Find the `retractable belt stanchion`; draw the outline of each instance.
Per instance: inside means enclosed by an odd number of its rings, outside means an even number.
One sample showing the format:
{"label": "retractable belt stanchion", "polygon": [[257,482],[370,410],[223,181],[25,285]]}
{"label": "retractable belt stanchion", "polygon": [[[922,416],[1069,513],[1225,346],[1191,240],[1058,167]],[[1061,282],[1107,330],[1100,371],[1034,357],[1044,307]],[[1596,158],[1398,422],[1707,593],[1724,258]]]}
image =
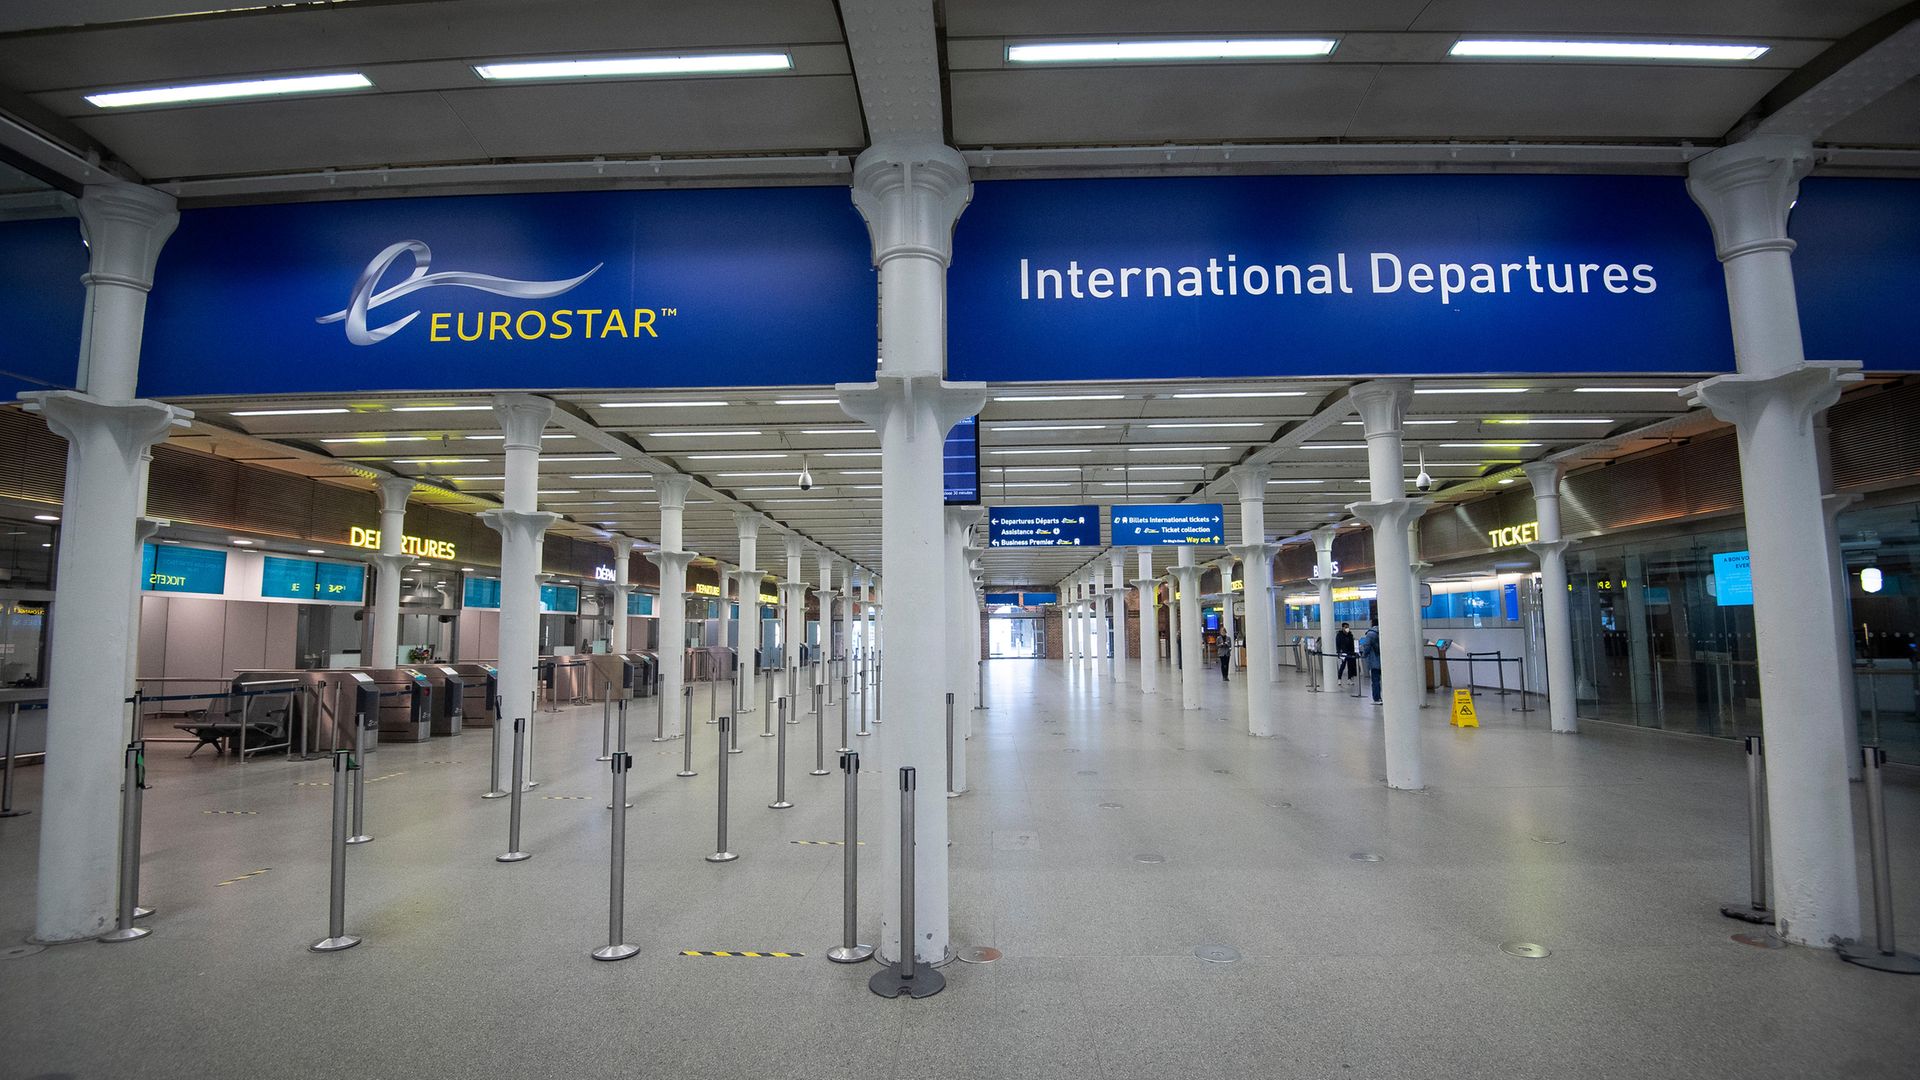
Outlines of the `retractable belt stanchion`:
{"label": "retractable belt stanchion", "polygon": [[685,778],[698,775],[692,766],[692,747],[691,720],[693,705],[693,691],[691,686],[685,686],[683,694],[683,713],[682,722],[683,756],[682,769],[675,775]]}
{"label": "retractable belt stanchion", "polygon": [[333,797],[330,845],[329,935],[309,946],[311,951],[328,952],[343,950],[359,944],[361,938],[345,934],[344,926],[347,826],[348,811],[347,796],[348,773],[359,769],[359,765],[349,750],[337,749],[332,752],[332,781]]}
{"label": "retractable belt stanchion", "polygon": [[496,857],[497,862],[509,863],[523,861],[530,858],[530,853],[521,850],[521,828],[523,795],[526,786],[523,782],[525,762],[526,743],[525,734],[527,723],[523,718],[515,718],[513,725],[513,744],[508,851]]}
{"label": "retractable belt stanchion", "polygon": [[1773,924],[1776,918],[1768,903],[1767,825],[1764,788],[1765,782],[1762,736],[1748,736],[1744,739],[1747,767],[1747,780],[1750,876],[1750,900],[1748,904],[1731,903],[1721,906],[1722,915],[1757,924]]}
{"label": "retractable belt stanchion", "polygon": [[12,703],[9,710],[5,738],[5,750],[4,779],[0,781],[0,818],[9,818],[31,814],[31,810],[15,810],[12,805],[16,739],[15,738],[19,707],[18,703]]}
{"label": "retractable belt stanchion", "polygon": [[100,936],[99,941],[110,943],[135,940],[147,936],[152,930],[133,925],[135,919],[152,913],[138,908],[139,866],[141,847],[141,805],[144,786],[144,741],[136,740],[129,743],[125,750],[116,928]]}
{"label": "retractable belt stanchion", "polygon": [[[773,678],[768,678],[768,694],[765,709],[763,713],[763,731],[759,736],[769,738],[774,737],[776,698],[774,693]],[[784,710],[785,696],[779,699],[781,709]]]}
{"label": "retractable belt stanchion", "polygon": [[710,681],[709,706],[709,718],[706,724],[713,725],[717,723],[718,713],[718,701],[719,685],[718,681]]}
{"label": "retractable belt stanchion", "polygon": [[344,842],[349,845],[358,845],[370,842],[375,838],[365,833],[364,817],[366,780],[364,766],[367,754],[368,722],[365,712],[356,712],[355,744],[353,758],[356,766],[349,770],[352,784],[352,834]]}
{"label": "retractable belt stanchion", "polygon": [[503,732],[501,699],[496,695],[494,699],[494,713],[491,731],[490,772],[490,790],[481,796],[484,800],[506,797],[509,793],[502,788],[499,766],[500,756],[499,747]]}
{"label": "retractable belt stanchion", "polygon": [[778,702],[777,742],[776,763],[776,800],[769,804],[769,808],[778,809],[790,808],[793,804],[786,798],[786,759],[787,735],[786,731],[787,697],[781,697]]}
{"label": "retractable belt stanchion", "polygon": [[987,709],[986,698],[985,659],[976,661],[977,673],[977,689],[976,708],[983,710]]}
{"label": "retractable belt stanchion", "polygon": [[848,750],[840,755],[840,765],[845,775],[843,846],[843,943],[828,950],[827,957],[831,962],[846,964],[862,962],[873,956],[873,946],[858,942],[857,913],[858,885],[858,786],[859,754]]}
{"label": "retractable belt stanchion", "polygon": [[1896,943],[1882,776],[1886,755],[1882,746],[1861,746],[1863,780],[1868,822],[1876,942],[1870,947],[1854,942],[1844,942],[1836,949],[1842,959],[1859,966],[1892,973],[1920,974],[1920,956],[1898,950]]}
{"label": "retractable belt stanchion", "polygon": [[[816,768],[809,773],[814,776],[822,776],[829,775],[830,771],[825,767],[824,726],[824,709],[819,707],[821,698],[819,687],[815,688],[816,751]],[[843,718],[844,716],[844,700],[843,702]]]}
{"label": "retractable belt stanchion", "polygon": [[607,696],[603,698],[603,725],[602,750],[596,761],[608,761],[612,760],[611,739],[611,689],[609,685]]}
{"label": "retractable belt stanchion", "polygon": [[707,861],[717,863],[729,862],[737,859],[738,855],[729,850],[728,840],[729,773],[728,758],[729,750],[729,738],[737,739],[737,718],[724,716],[719,721],[719,744],[721,752],[717,761],[718,776],[717,844],[715,852],[705,857]]}
{"label": "retractable belt stanchion", "polygon": [[[617,736],[612,755],[608,760],[624,757],[623,773],[630,770],[632,766],[631,757],[627,752],[627,700],[622,698],[618,705]],[[617,802],[624,809],[631,809],[633,804],[621,797]],[[623,792],[626,786],[624,775],[618,782]],[[610,801],[609,810],[617,803]],[[620,856],[624,864],[624,854]],[[624,846],[619,849],[624,853]],[[617,936],[612,943],[617,943]],[[611,957],[616,960],[622,957]]]}
{"label": "retractable belt stanchion", "polygon": [[932,996],[945,988],[945,977],[932,967],[917,965],[915,955],[915,825],[914,802],[917,772],[912,766],[899,769],[901,796],[901,859],[899,960],[873,975],[868,986],[877,995],[889,998],[907,994],[916,999]]}
{"label": "retractable belt stanchion", "polygon": [[627,774],[631,767],[631,755],[622,750],[611,755],[612,786],[611,851],[610,855],[608,944],[590,951],[593,959],[604,961],[620,960],[638,954],[638,947],[623,942],[626,845],[626,815],[621,807],[626,804]]}
{"label": "retractable belt stanchion", "polygon": [[812,688],[811,701],[812,713],[817,716],[821,714],[823,706],[823,684],[816,683]]}
{"label": "retractable belt stanchion", "polygon": [[659,684],[656,680],[654,695],[656,703],[656,732],[651,741],[655,743],[669,741],[664,734],[664,712],[665,708],[664,697],[660,692]]}
{"label": "retractable belt stanchion", "polygon": [[955,719],[954,715],[955,705],[955,694],[946,693],[945,743],[946,781],[945,794],[948,799],[958,798],[960,794],[955,788],[954,780],[955,770]]}
{"label": "retractable belt stanchion", "polygon": [[534,778],[535,747],[536,745],[535,734],[537,727],[535,714],[530,714],[526,719],[524,731],[525,757],[525,772],[523,783],[525,789],[530,790],[540,785]]}
{"label": "retractable belt stanchion", "polygon": [[840,714],[840,745],[836,752],[841,753],[846,753],[851,751],[850,739],[849,694],[848,695],[849,676],[844,673],[841,677]]}
{"label": "retractable belt stanchion", "polygon": [[[799,721],[798,702],[798,668],[793,671],[793,677],[790,682],[787,698],[792,704],[790,712],[783,714],[786,724],[797,725]],[[816,674],[820,662],[816,659],[809,667],[809,681],[814,687],[818,685]]]}

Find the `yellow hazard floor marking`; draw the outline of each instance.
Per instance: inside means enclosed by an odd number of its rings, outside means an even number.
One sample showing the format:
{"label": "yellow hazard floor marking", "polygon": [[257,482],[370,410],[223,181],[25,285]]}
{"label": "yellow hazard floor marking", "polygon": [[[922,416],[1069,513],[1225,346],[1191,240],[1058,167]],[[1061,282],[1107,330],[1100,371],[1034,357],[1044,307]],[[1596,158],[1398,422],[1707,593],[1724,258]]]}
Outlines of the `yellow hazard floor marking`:
{"label": "yellow hazard floor marking", "polygon": [[689,957],[765,958],[802,958],[804,954],[796,952],[774,951],[710,950],[682,950],[681,955]]}
{"label": "yellow hazard floor marking", "polygon": [[560,796],[548,795],[541,798],[550,801],[591,801],[593,797],[577,796]]}
{"label": "yellow hazard floor marking", "polygon": [[407,774],[405,770],[368,778],[366,782],[371,783],[385,780]]}
{"label": "yellow hazard floor marking", "polygon": [[[804,840],[790,840],[788,843],[798,845],[827,846],[844,846],[844,841]],[[866,841],[858,841],[856,846],[866,846]]]}
{"label": "yellow hazard floor marking", "polygon": [[270,872],[271,868],[262,868],[218,883],[217,887],[229,885],[250,879]]}
{"label": "yellow hazard floor marking", "polygon": [[259,812],[247,810],[202,810],[203,814],[210,815],[237,816],[256,816]]}
{"label": "yellow hazard floor marking", "polygon": [[295,786],[310,787],[330,787],[330,782],[326,781],[319,781],[317,782],[295,782]]}

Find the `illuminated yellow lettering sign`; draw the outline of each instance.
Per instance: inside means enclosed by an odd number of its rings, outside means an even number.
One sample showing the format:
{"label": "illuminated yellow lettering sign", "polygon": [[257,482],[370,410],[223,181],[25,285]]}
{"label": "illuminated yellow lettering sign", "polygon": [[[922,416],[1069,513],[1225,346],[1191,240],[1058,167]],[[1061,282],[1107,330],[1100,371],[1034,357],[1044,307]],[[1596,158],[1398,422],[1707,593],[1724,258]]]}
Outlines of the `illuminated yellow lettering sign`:
{"label": "illuminated yellow lettering sign", "polygon": [[1332,590],[1332,599],[1337,601],[1361,600],[1361,590],[1357,587],[1340,587]]}
{"label": "illuminated yellow lettering sign", "polygon": [[1234,580],[1230,584],[1229,591],[1244,591],[1244,580]]}
{"label": "illuminated yellow lettering sign", "polygon": [[698,595],[717,597],[721,595],[721,591],[718,585],[713,585],[701,583],[697,583],[693,586],[694,592]]}
{"label": "illuminated yellow lettering sign", "polygon": [[1517,547],[1539,541],[1538,522],[1528,522],[1520,525],[1488,530],[1491,546],[1495,548]]}
{"label": "illuminated yellow lettering sign", "polygon": [[428,338],[431,343],[469,343],[500,340],[510,341],[566,340],[577,335],[586,340],[660,338],[656,320],[678,316],[676,307],[659,308],[526,310],[517,313],[502,311],[429,313]]}
{"label": "illuminated yellow lettering sign", "polygon": [[[457,558],[457,548],[453,542],[408,536],[402,536],[401,553],[417,557],[450,560]],[[381,545],[381,530],[352,525],[349,535],[349,546],[378,551]]]}

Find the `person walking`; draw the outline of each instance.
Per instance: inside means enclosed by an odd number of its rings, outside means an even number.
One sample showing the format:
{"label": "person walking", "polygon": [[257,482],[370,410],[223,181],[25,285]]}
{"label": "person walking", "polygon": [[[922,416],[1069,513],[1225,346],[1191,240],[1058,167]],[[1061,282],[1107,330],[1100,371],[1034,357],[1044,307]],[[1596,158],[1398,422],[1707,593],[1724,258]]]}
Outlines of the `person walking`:
{"label": "person walking", "polygon": [[1375,619],[1365,634],[1359,641],[1357,647],[1357,655],[1363,659],[1370,674],[1373,704],[1382,705],[1380,641],[1378,623]]}
{"label": "person walking", "polygon": [[1338,656],[1337,679],[1341,681],[1355,677],[1357,673],[1355,654],[1356,642],[1349,623],[1343,622],[1335,636],[1336,655]]}

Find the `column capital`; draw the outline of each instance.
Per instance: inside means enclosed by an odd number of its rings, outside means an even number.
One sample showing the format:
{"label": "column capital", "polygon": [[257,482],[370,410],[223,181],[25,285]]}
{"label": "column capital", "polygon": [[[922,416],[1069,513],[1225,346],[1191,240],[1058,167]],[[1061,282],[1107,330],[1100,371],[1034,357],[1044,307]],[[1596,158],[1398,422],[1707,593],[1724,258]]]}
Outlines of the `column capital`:
{"label": "column capital", "polygon": [[788,560],[795,560],[800,558],[805,554],[806,546],[804,539],[797,534],[787,532],[784,536],[785,553]]}
{"label": "column capital", "polygon": [[379,480],[376,485],[380,500],[381,513],[404,512],[409,498],[417,485],[413,479],[405,477],[386,477]]}
{"label": "column capital", "polygon": [[921,402],[930,402],[942,437],[957,422],[980,412],[987,400],[985,383],[953,383],[936,374],[888,375],[882,372],[873,383],[845,383],[834,386],[841,407],[849,416],[881,430],[888,415],[897,408],[912,408]]}
{"label": "column capital", "polygon": [[969,170],[964,158],[955,149],[931,140],[896,140],[876,144],[857,156],[852,173],[852,201],[869,228],[875,267],[897,256],[916,255],[938,259],[944,266],[950,259],[953,228],[973,195]]}
{"label": "column capital", "polygon": [[1354,386],[1348,396],[1359,414],[1367,437],[1400,432],[1406,409],[1411,400],[1413,391],[1411,382],[1406,380],[1374,380]]}
{"label": "column capital", "polygon": [[1281,545],[1269,543],[1246,543],[1237,545],[1230,545],[1229,549],[1244,563],[1258,562],[1269,559],[1280,550]]}
{"label": "column capital", "polygon": [[539,542],[548,528],[560,519],[560,515],[551,512],[531,511],[515,511],[497,507],[477,514],[482,523],[502,536],[503,543],[515,537],[524,537],[535,543]]}
{"label": "column capital", "polygon": [[951,527],[970,528],[984,520],[986,515],[985,508],[978,506],[966,506],[945,506],[944,510],[947,523]]}
{"label": "column capital", "polygon": [[1334,525],[1325,525],[1312,530],[1310,534],[1313,540],[1317,554],[1324,555],[1330,555],[1334,541],[1338,533],[1338,527]]}
{"label": "column capital", "polygon": [[1822,511],[1829,527],[1835,526],[1839,513],[1863,500],[1863,496],[1857,493],[1835,493],[1822,496]]}
{"label": "column capital", "polygon": [[1709,220],[1718,257],[1723,262],[1743,254],[1767,250],[1792,252],[1796,245],[1787,235],[1787,216],[1801,180],[1814,166],[1814,152],[1810,140],[1786,136],[1758,136],[1711,151],[1689,163],[1687,186],[1690,195]]}
{"label": "column capital", "polygon": [[638,541],[625,536],[615,536],[610,538],[608,542],[616,560],[620,564],[615,568],[618,579],[617,584],[626,584],[627,563]]}
{"label": "column capital", "polygon": [[750,539],[757,539],[762,518],[758,512],[738,508],[735,512],[735,519],[739,538],[743,540]]}
{"label": "column capital", "polygon": [[1537,541],[1525,545],[1527,549],[1542,559],[1563,554],[1567,549],[1575,545],[1577,541],[1569,539],[1559,539],[1555,540]]}
{"label": "column capital", "polygon": [[1370,502],[1358,502],[1347,505],[1348,511],[1367,522],[1377,534],[1393,529],[1404,530],[1422,516],[1433,505],[1430,499],[1403,499]]}
{"label": "column capital", "polygon": [[109,429],[121,451],[127,455],[130,469],[148,447],[165,439],[173,426],[185,427],[194,415],[191,411],[148,399],[109,402],[80,391],[55,390],[21,393],[19,397],[26,411],[39,413],[52,433],[72,443],[84,430],[97,426]]}
{"label": "column capital", "polygon": [[1559,461],[1542,460],[1523,464],[1521,471],[1526,477],[1532,488],[1536,498],[1559,498],[1559,483],[1566,472],[1566,466]]}
{"label": "column capital", "polygon": [[76,206],[81,229],[88,251],[88,269],[82,279],[86,285],[112,284],[147,292],[151,289],[155,265],[162,246],[175,230],[179,219],[175,198],[154,189],[130,183],[85,186]]}
{"label": "column capital", "polygon": [[539,451],[541,447],[541,436],[553,411],[553,403],[549,398],[528,394],[499,394],[492,399],[492,406],[505,436],[503,450],[517,449]]}
{"label": "column capital", "polygon": [[654,477],[656,489],[662,511],[671,509],[684,510],[687,495],[692,485],[691,478],[675,473],[656,473]]}
{"label": "column capital", "polygon": [[368,561],[376,565],[384,572],[399,570],[410,566],[416,561],[416,557],[402,553],[386,553],[372,553],[367,556]]}
{"label": "column capital", "polygon": [[1778,374],[1729,374],[1708,379],[1682,391],[1691,405],[1707,407],[1717,418],[1740,427],[1751,425],[1768,409],[1789,408],[1800,424],[1810,423],[1813,416],[1836,402],[1844,385],[1861,381],[1860,365],[1857,361],[1807,362]]}
{"label": "column capital", "polygon": [[698,557],[697,553],[689,551],[670,551],[655,549],[646,552],[644,557],[661,568],[663,574],[672,571],[684,572],[690,563]]}
{"label": "column capital", "polygon": [[1182,565],[1171,568],[1170,572],[1178,587],[1183,593],[1192,588],[1197,588],[1198,580],[1206,568],[1195,565]]}
{"label": "column capital", "polygon": [[1236,483],[1239,501],[1244,502],[1256,500],[1264,501],[1265,490],[1272,473],[1272,465],[1262,462],[1238,465],[1228,470],[1228,476]]}

